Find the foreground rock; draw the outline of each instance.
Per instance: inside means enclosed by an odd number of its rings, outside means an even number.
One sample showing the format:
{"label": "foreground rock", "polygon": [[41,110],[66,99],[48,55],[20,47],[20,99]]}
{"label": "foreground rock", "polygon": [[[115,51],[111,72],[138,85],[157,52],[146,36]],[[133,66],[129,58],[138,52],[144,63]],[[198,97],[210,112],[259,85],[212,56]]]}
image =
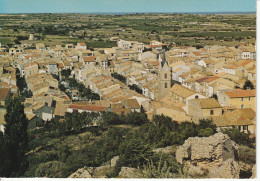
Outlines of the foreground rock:
{"label": "foreground rock", "polygon": [[119,156],[116,156],[112,158],[111,161],[104,166],[96,167],[84,167],[79,169],[75,172],[71,174],[68,178],[106,178],[106,174],[105,173],[110,169],[115,166],[118,160],[119,160]]}
{"label": "foreground rock", "polygon": [[69,178],[92,178],[91,173],[90,175],[89,168],[87,167],[83,167],[85,168],[81,168],[79,169],[68,177]]}
{"label": "foreground rock", "polygon": [[126,167],[122,167],[120,172],[118,176],[121,178],[142,178],[142,172],[139,170],[135,168]]}
{"label": "foreground rock", "polygon": [[252,176],[249,178],[254,179],[256,178],[256,165],[254,165],[252,169]]}
{"label": "foreground rock", "polygon": [[239,178],[240,167],[237,161],[238,155],[237,157],[238,146],[225,134],[221,133],[217,133],[209,137],[195,137],[187,139],[183,145],[178,147],[176,151],[176,160],[180,163],[184,165],[184,169],[190,176],[194,177],[217,178]]}

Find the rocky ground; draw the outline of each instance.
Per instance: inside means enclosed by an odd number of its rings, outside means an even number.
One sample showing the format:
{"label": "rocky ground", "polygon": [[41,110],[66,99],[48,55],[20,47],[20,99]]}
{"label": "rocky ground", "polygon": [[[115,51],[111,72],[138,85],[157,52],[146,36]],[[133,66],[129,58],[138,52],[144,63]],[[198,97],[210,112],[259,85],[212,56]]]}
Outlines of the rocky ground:
{"label": "rocky ground", "polygon": [[[240,178],[240,172],[244,171],[252,174],[251,178],[255,178],[256,172],[256,166],[251,164],[247,164],[242,162],[238,160],[238,145],[228,137],[228,135],[221,133],[217,133],[209,137],[192,137],[186,140],[184,144],[176,148],[176,146],[171,146],[163,148],[158,148],[153,150],[153,152],[160,153],[160,152],[168,154],[175,154],[177,162],[181,165],[183,165],[183,170],[189,178]],[[109,172],[115,166],[117,161],[120,159],[117,155],[106,165],[99,167],[85,167],[78,170],[74,173],[69,176],[69,178],[106,178],[105,174]],[[122,167],[120,172],[118,176],[120,178],[141,178],[145,175],[143,171],[139,169],[126,167]]]}

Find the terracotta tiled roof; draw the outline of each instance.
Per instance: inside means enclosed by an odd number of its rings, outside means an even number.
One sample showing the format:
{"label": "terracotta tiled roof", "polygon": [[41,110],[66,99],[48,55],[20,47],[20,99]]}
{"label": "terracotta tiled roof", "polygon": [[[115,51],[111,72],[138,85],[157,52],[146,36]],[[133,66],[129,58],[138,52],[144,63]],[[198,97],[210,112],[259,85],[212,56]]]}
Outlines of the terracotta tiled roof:
{"label": "terracotta tiled roof", "polygon": [[252,60],[245,60],[239,65],[244,66],[252,62]]}
{"label": "terracotta tiled roof", "polygon": [[196,94],[196,92],[183,86],[176,83],[175,83],[171,89],[170,90],[171,92],[175,94],[184,98],[186,98],[192,95]]}
{"label": "terracotta tiled roof", "polygon": [[58,68],[64,68],[64,67],[63,63],[58,63]]}
{"label": "terracotta tiled roof", "polygon": [[140,108],[140,106],[137,101],[136,99],[127,99],[123,101],[122,101],[124,106],[127,108],[132,109],[136,109]]}
{"label": "terracotta tiled roof", "polygon": [[158,66],[159,65],[159,61],[153,61],[150,63],[154,66]]}
{"label": "terracotta tiled roof", "polygon": [[204,109],[220,108],[222,107],[216,100],[215,98],[208,98],[204,99],[192,99],[195,101],[199,103],[201,108]]}
{"label": "terracotta tiled roof", "polygon": [[83,57],[84,62],[95,62],[96,61],[96,57],[94,56],[89,56],[87,57]]}
{"label": "terracotta tiled roof", "polygon": [[230,91],[226,91],[225,94],[231,98],[242,97],[253,97],[257,96],[254,94],[256,94],[255,90],[248,90],[237,89]]}
{"label": "terracotta tiled roof", "polygon": [[193,52],[193,54],[197,56],[201,56],[201,53],[197,52]]}
{"label": "terracotta tiled roof", "polygon": [[224,115],[215,117],[212,118],[214,123],[215,124],[219,127],[232,126],[251,125],[255,124],[253,122],[254,118],[255,120],[256,115],[255,110],[254,112],[251,108],[248,108],[244,109],[237,109],[233,111],[224,113]]}
{"label": "terracotta tiled roof", "polygon": [[93,111],[105,111],[107,107],[98,106],[94,105],[81,105],[71,104],[70,103],[69,108],[76,109],[84,110]]}
{"label": "terracotta tiled roof", "polygon": [[37,65],[37,63],[33,62],[25,65],[23,66],[26,68],[28,68],[32,66]]}
{"label": "terracotta tiled roof", "polygon": [[0,100],[2,101],[6,99],[10,90],[9,88],[0,88]]}
{"label": "terracotta tiled roof", "polygon": [[84,43],[79,43],[80,46],[86,46],[86,44]]}

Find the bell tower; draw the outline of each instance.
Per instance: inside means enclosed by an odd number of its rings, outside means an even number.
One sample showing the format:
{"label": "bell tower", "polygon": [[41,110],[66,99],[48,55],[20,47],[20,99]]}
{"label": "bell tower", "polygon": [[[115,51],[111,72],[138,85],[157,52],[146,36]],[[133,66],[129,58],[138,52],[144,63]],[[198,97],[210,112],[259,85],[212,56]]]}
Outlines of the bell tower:
{"label": "bell tower", "polygon": [[171,70],[168,61],[166,59],[165,52],[163,52],[163,58],[161,59],[159,54],[159,72],[158,77],[159,75],[158,94],[158,98],[159,100],[167,95],[168,92],[171,87]]}

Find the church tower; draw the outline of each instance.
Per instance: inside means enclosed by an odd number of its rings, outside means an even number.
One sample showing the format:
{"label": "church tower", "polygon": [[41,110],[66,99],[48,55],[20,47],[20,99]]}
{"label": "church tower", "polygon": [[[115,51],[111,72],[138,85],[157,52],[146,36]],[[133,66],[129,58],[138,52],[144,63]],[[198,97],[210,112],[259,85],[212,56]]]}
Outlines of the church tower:
{"label": "church tower", "polygon": [[159,85],[158,92],[158,98],[159,100],[167,95],[168,92],[171,87],[171,70],[168,61],[166,61],[165,51],[163,54],[163,58],[162,60],[159,55],[159,81],[158,87]]}

